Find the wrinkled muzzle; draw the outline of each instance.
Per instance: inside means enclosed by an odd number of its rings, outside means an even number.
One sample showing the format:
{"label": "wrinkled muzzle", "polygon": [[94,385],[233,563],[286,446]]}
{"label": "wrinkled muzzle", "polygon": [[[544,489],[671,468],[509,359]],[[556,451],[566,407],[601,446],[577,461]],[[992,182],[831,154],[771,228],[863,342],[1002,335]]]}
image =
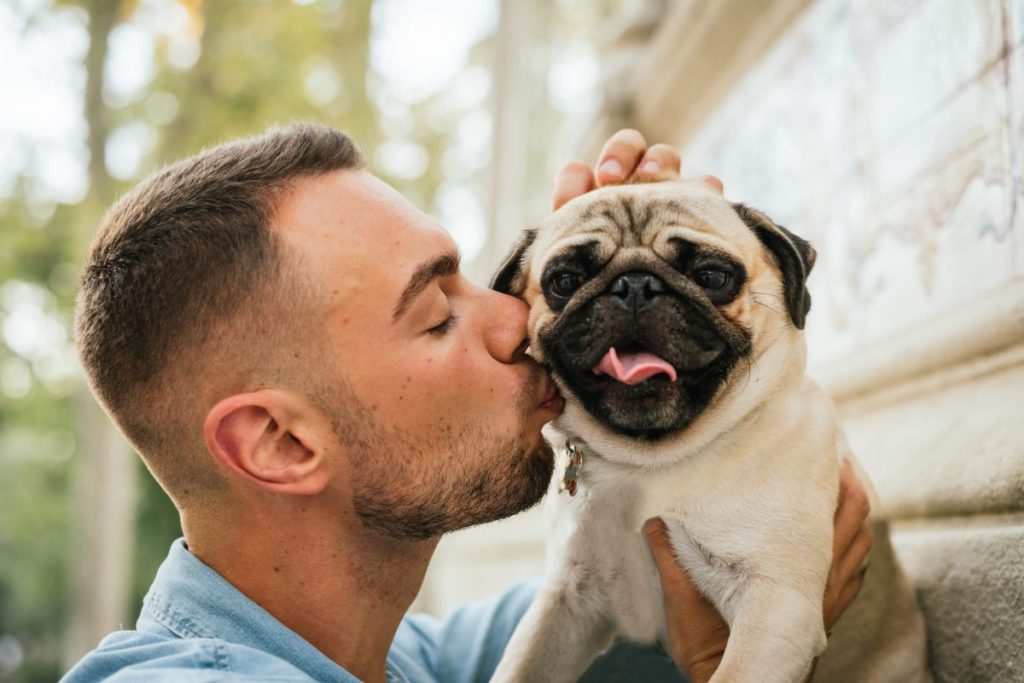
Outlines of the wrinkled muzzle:
{"label": "wrinkled muzzle", "polygon": [[699,298],[673,289],[653,273],[633,270],[615,277],[606,289],[588,301],[565,312],[557,322],[538,336],[553,370],[593,416],[614,431],[633,436],[658,437],[685,427],[706,407],[739,359],[749,351],[749,338],[740,338],[730,326],[723,324],[715,308]]}

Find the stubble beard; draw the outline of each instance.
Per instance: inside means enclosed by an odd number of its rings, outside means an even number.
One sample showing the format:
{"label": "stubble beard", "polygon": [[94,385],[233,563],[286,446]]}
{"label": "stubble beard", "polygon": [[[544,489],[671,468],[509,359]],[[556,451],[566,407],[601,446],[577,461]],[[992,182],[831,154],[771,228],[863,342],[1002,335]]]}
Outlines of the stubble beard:
{"label": "stubble beard", "polygon": [[[553,451],[541,436],[526,433],[524,426],[519,433],[495,434],[490,425],[442,422],[440,439],[424,435],[413,435],[364,423],[353,473],[353,496],[355,512],[366,527],[394,539],[407,540],[425,540],[452,531],[504,518],[525,510],[539,502],[547,488],[553,469]],[[525,391],[514,399],[518,418],[517,424],[524,425],[535,408],[532,393]],[[447,442],[448,454],[433,453]]]}

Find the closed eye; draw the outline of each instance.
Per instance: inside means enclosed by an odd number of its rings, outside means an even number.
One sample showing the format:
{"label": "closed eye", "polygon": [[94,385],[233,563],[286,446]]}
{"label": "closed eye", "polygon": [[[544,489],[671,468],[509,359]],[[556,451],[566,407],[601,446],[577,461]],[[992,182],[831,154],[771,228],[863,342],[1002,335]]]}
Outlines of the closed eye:
{"label": "closed eye", "polygon": [[427,330],[427,333],[438,336],[442,336],[453,328],[460,318],[454,314],[450,314],[444,321]]}

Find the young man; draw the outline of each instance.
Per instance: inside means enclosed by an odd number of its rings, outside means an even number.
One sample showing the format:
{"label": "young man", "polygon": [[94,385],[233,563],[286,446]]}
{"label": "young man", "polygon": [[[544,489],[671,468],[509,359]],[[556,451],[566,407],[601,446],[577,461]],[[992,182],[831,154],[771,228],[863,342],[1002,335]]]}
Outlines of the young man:
{"label": "young man", "polygon": [[[474,285],[460,275],[456,248],[448,233],[364,169],[358,150],[345,135],[320,126],[300,125],[219,147],[159,172],[120,201],[107,215],[87,260],[77,312],[78,346],[92,389],[179,509],[185,538],[175,543],[153,584],[135,630],[114,633],[67,674],[66,681],[274,680],[279,681],[486,681],[533,592],[523,585],[487,603],[467,607],[445,622],[405,617],[442,533],[514,514],[540,500],[552,471],[552,453],[539,431],[562,407],[544,372],[525,355],[526,307],[521,301]],[[666,588],[674,661],[696,679],[712,671],[727,632],[677,566],[656,524],[649,532]],[[596,186],[638,174],[642,180],[677,176],[679,157],[665,145],[649,148],[636,131],[624,131],[608,141],[596,175],[582,163],[567,166],[556,181],[555,206]],[[837,518],[837,557],[863,558],[857,536],[867,509],[847,495]],[[860,584],[852,572],[839,574],[825,612],[842,611]]]}

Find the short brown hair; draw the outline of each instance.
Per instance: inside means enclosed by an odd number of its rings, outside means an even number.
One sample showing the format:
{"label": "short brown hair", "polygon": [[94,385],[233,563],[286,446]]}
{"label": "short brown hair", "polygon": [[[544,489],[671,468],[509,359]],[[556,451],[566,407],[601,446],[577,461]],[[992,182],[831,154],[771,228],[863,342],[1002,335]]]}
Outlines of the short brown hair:
{"label": "short brown hair", "polygon": [[[287,257],[270,224],[280,198],[295,179],[364,166],[359,150],[347,135],[320,125],[298,124],[211,149],[155,173],[113,206],[102,221],[85,265],[76,311],[76,336],[80,357],[95,394],[167,490],[175,498],[192,483],[197,488],[219,481],[203,456],[200,382],[245,383],[245,375],[255,371],[282,372],[274,346],[282,336],[295,336],[295,330],[266,329],[289,323],[279,319],[267,325],[268,306],[275,301],[289,309],[280,292],[297,287],[295,276],[284,265]],[[213,358],[228,359],[230,368],[216,367],[216,377],[209,377]]]}

